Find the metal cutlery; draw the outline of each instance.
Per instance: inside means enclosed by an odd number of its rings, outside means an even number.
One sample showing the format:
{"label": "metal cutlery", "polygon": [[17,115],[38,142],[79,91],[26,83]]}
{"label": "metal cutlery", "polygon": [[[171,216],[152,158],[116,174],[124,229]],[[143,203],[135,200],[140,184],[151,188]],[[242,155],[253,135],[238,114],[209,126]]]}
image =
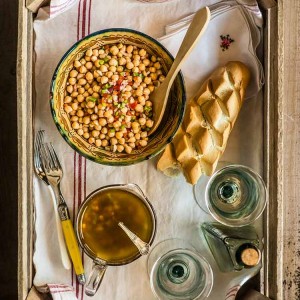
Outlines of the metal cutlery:
{"label": "metal cutlery", "polygon": [[42,142],[43,132],[39,131],[37,137],[41,138],[38,145],[36,146],[41,145],[36,149],[40,160],[39,170],[41,170],[39,177],[46,177],[48,183],[57,202],[57,209],[58,213],[61,223],[62,229],[69,254],[73,263],[75,272],[77,276],[79,283],[84,284],[85,282],[85,276],[81,258],[81,255],[68,209],[67,205],[63,196],[61,192],[60,185],[61,180],[63,176],[63,171],[59,160],[54,149],[52,144]]}
{"label": "metal cutlery", "polygon": [[69,269],[71,268],[71,264],[64,239],[60,220],[59,213],[58,214],[56,199],[53,191],[51,187],[44,171],[41,164],[41,158],[40,156],[41,146],[43,143],[44,137],[44,133],[43,131],[39,131],[36,136],[34,146],[34,168],[37,176],[46,184],[50,194],[52,202],[53,202],[55,219],[56,223],[56,227],[58,236],[58,240],[60,252],[62,263],[65,269]]}

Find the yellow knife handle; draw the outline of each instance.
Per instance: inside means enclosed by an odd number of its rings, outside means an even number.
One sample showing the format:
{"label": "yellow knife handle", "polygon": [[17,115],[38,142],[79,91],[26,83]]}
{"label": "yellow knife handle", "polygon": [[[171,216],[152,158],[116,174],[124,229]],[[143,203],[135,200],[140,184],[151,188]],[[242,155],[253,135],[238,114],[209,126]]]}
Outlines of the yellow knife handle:
{"label": "yellow knife handle", "polygon": [[84,285],[85,281],[84,270],[82,262],[81,255],[77,241],[72,223],[70,219],[66,219],[68,220],[62,220],[62,227],[68,251],[74,266],[74,269],[80,283]]}

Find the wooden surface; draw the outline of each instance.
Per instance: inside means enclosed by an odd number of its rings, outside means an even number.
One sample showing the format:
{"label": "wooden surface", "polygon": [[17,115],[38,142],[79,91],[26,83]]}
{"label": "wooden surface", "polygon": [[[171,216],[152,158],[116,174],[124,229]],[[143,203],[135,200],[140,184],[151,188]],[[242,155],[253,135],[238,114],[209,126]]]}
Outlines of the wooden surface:
{"label": "wooden surface", "polygon": [[16,90],[16,65],[17,43],[17,0],[9,0],[5,1],[1,0],[0,3],[0,63],[1,67],[0,78],[0,112],[1,116],[0,121],[0,188],[0,210],[1,214],[0,221],[1,234],[0,253],[0,299],[11,300],[17,300],[17,238],[17,214],[18,210],[17,203],[17,117]]}
{"label": "wooden surface", "polygon": [[279,0],[279,25],[278,23],[279,39],[279,96],[282,100],[282,104],[279,108],[279,124],[282,125],[282,130],[279,135],[279,140],[281,147],[279,154],[279,163],[282,167],[282,180],[279,186],[279,200],[281,204],[279,208],[279,216],[282,224],[281,231],[282,260],[280,262],[282,265],[282,284],[279,289],[278,299],[295,300],[300,298],[300,201],[299,197],[300,179],[300,94],[300,0]]}
{"label": "wooden surface", "polygon": [[[273,180],[268,179],[271,190],[269,211],[273,211],[268,218],[268,226],[276,226],[277,234],[267,236],[272,247],[267,250],[267,258],[276,261],[267,271],[269,285],[265,283],[265,290],[271,299],[300,300],[300,219],[298,199],[298,192],[300,172],[300,102],[300,39],[300,0],[278,0],[278,14],[272,17],[278,19],[278,28],[275,27],[269,38],[278,41],[278,52],[276,57],[271,57],[270,66],[278,71],[278,82],[269,87],[270,99],[277,108],[277,111],[269,111],[270,117],[273,121],[269,149],[272,153],[272,161],[269,166],[270,174],[274,174]],[[17,139],[24,142],[19,149],[19,156],[26,165],[20,164],[18,173],[16,162],[17,153],[16,110],[15,62],[16,48],[16,20],[17,0],[1,0],[0,5],[0,45],[2,68],[0,84],[2,93],[0,105],[1,113],[1,156],[1,191],[0,211],[5,213],[0,219],[3,241],[0,252],[2,260],[0,262],[1,277],[0,284],[0,299],[17,299],[16,292],[17,251],[16,247],[17,227],[17,212],[16,175],[21,176],[22,183],[19,187],[23,196],[30,190],[30,180],[32,173],[26,173],[26,167],[31,167],[31,157],[26,157],[26,149],[31,147],[31,141],[28,132],[31,119],[31,111],[27,109],[26,104],[19,99],[18,105],[23,113],[17,117],[24,126]],[[19,49],[24,55],[19,63],[21,75],[25,76],[24,80],[28,80],[26,71],[31,68],[31,64],[24,63],[24,59],[28,59],[28,51],[31,45],[30,30],[29,35]],[[30,25],[30,20],[27,15],[21,14],[19,20],[24,34]],[[21,236],[20,251],[31,251],[27,234]],[[24,278],[20,275],[19,280],[22,295],[20,299],[24,298],[28,278]],[[32,214],[32,208],[28,205],[22,207],[23,214],[19,216],[19,221],[25,220],[28,214]],[[25,81],[19,83],[19,94],[27,92],[27,99],[31,99],[31,92],[26,89]],[[24,259],[19,263],[31,276],[30,261]],[[32,225],[23,223],[25,231]],[[273,1],[262,0],[269,5]],[[25,198],[18,200],[26,204]],[[22,257],[27,258],[27,254]]]}
{"label": "wooden surface", "polygon": [[32,148],[33,144],[32,139],[33,134],[32,121],[32,108],[33,104],[32,89],[32,84],[33,70],[32,66],[33,48],[33,17],[29,10],[25,9],[25,0],[19,0],[18,29],[17,70],[17,94],[18,134],[18,225],[18,293],[19,299],[25,299],[32,284],[33,262],[32,264],[33,244],[33,198],[32,194],[33,176],[33,155]]}

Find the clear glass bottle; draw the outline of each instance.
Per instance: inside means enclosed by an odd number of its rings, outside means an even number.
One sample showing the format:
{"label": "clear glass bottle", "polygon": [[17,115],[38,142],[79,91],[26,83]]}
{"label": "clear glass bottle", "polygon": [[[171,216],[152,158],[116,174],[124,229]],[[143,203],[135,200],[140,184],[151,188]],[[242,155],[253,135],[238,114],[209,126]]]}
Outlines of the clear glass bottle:
{"label": "clear glass bottle", "polygon": [[247,226],[240,228],[230,228],[217,223],[204,223],[200,226],[211,251],[219,267],[220,271],[224,272],[239,271],[245,268],[251,268],[257,266],[261,260],[261,253],[262,245],[253,226]]}

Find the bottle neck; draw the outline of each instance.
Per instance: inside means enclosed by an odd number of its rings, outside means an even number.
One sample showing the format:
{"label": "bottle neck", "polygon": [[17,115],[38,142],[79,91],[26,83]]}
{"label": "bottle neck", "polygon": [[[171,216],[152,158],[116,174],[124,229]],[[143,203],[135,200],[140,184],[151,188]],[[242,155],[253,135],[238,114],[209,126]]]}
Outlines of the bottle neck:
{"label": "bottle neck", "polygon": [[238,248],[236,252],[236,260],[238,264],[246,268],[250,268],[254,267],[258,265],[261,259],[261,253],[259,249],[254,245],[249,243],[245,243]]}

